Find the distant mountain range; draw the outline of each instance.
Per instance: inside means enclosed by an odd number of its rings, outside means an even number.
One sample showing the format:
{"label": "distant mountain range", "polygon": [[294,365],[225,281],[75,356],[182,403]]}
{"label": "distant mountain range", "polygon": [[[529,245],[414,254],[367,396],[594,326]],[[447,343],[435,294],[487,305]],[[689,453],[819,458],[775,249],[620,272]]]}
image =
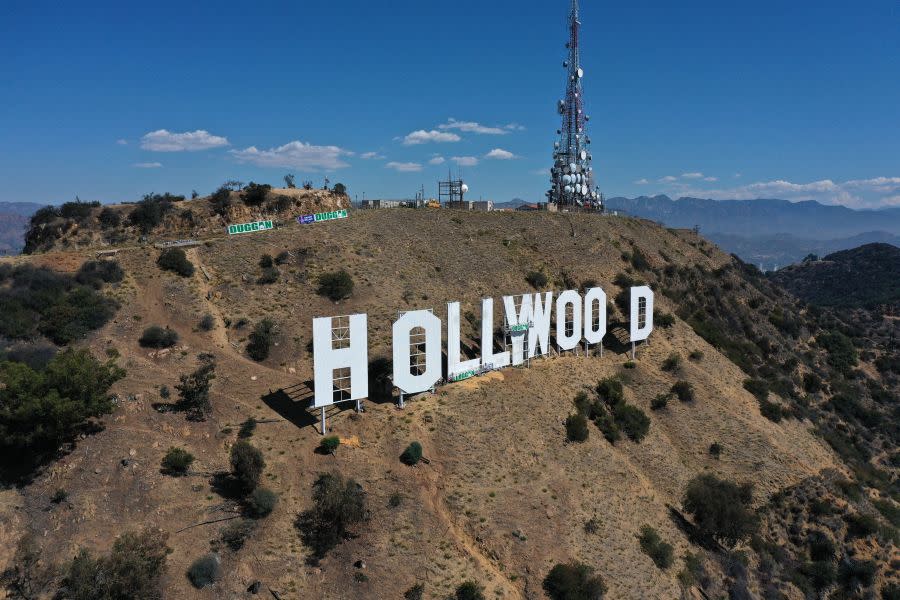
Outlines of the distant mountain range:
{"label": "distant mountain range", "polygon": [[819,260],[810,260],[788,267],[770,275],[773,280],[801,298],[811,303],[826,306],[860,307],[870,308],[881,304],[897,305],[900,301],[900,249],[893,245],[876,243],[834,253]]}
{"label": "distant mountain range", "polygon": [[627,198],[619,197],[607,199],[607,209],[645,218],[676,228],[699,227],[701,234],[746,261],[768,269],[799,261],[808,254],[823,254],[868,243],[879,242],[900,245],[900,208],[876,210],[855,210],[842,206],[823,205],[815,201],[792,202],[772,199],[722,201],[686,197],[674,200],[664,195],[650,197]]}
{"label": "distant mountain range", "polygon": [[31,215],[45,205],[25,202],[0,202],[0,255],[7,254],[18,254],[24,246],[24,236]]}

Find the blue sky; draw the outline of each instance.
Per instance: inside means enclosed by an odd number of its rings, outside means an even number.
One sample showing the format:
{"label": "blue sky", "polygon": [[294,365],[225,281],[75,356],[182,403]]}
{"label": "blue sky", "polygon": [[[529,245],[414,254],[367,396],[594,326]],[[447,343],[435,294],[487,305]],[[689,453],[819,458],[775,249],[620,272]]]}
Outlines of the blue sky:
{"label": "blue sky", "polygon": [[[242,2],[55,2],[6,0],[0,14],[0,201],[61,202],[75,197],[106,202],[138,199],[146,191],[207,194],[227,178],[278,184],[285,173],[320,184],[326,174],[360,197],[410,197],[422,185],[433,196],[437,179],[458,166],[473,198],[540,200],[544,194],[558,119],[554,105],[564,90],[565,24],[568,0],[424,2],[420,1]],[[662,193],[720,198],[782,197],[869,207],[900,205],[900,4],[897,0],[757,2],[582,0],[582,59],[597,181],[608,196]]]}

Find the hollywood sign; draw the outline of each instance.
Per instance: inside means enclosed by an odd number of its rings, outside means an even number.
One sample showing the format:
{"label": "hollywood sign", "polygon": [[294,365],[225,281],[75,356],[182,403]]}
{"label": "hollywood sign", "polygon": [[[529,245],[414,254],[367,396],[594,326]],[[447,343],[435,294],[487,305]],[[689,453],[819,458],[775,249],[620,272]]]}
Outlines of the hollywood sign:
{"label": "hollywood sign", "polygon": [[[583,296],[574,290],[563,291],[554,299],[554,291],[503,297],[505,350],[495,352],[494,303],[492,297],[481,301],[481,357],[461,360],[460,317],[460,302],[447,303],[447,366],[446,381],[453,382],[512,365],[523,365],[529,358],[550,354],[551,321],[555,321],[555,347],[561,352],[574,350],[584,341],[586,348],[601,344],[607,330],[607,296],[601,287],[586,289]],[[369,393],[367,330],[367,314],[355,314],[339,317],[313,318],[314,390],[314,407],[322,408],[324,433],[324,408],[338,402],[364,399]],[[430,310],[413,310],[401,314],[392,327],[393,385],[399,389],[402,406],[403,396],[432,390],[442,378],[442,320]],[[653,291],[645,285],[630,288],[630,306],[629,341],[633,344],[647,339],[653,329]]]}

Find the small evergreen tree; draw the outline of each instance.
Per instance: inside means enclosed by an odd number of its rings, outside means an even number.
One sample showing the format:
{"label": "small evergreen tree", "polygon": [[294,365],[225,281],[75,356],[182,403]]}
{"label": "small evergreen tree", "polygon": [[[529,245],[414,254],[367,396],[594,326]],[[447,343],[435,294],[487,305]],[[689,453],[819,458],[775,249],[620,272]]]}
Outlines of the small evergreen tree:
{"label": "small evergreen tree", "polygon": [[230,460],[232,475],[243,493],[249,493],[255,489],[265,468],[265,462],[261,451],[245,440],[240,440],[231,448]]}

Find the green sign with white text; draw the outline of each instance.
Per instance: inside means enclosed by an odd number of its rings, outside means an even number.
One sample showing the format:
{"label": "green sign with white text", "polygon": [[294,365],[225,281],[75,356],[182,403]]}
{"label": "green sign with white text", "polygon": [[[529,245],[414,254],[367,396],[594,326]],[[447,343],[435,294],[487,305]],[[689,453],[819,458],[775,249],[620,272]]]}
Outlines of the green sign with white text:
{"label": "green sign with white text", "polygon": [[273,222],[269,220],[267,221],[260,221],[249,223],[228,225],[228,232],[230,235],[244,233],[259,231],[269,230],[273,229]]}

